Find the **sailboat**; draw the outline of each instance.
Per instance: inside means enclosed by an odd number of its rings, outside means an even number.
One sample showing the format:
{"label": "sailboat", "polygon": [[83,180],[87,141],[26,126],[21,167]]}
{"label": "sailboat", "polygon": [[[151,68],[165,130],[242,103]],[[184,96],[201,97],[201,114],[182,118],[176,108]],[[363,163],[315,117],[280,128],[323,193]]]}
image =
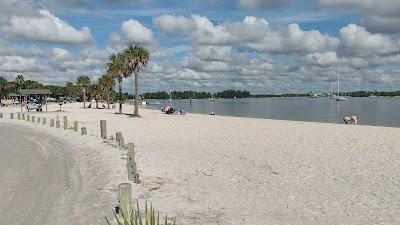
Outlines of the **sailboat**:
{"label": "sailboat", "polygon": [[333,94],[333,82],[331,82],[330,97],[330,99],[337,99],[337,95]]}
{"label": "sailboat", "polygon": [[340,84],[339,75],[338,75],[337,90],[338,91],[336,100],[339,101],[347,101],[348,99],[348,98],[341,96],[340,95]]}
{"label": "sailboat", "polygon": [[215,101],[215,99],[213,95],[214,94],[211,94],[211,98],[209,98],[209,101]]}

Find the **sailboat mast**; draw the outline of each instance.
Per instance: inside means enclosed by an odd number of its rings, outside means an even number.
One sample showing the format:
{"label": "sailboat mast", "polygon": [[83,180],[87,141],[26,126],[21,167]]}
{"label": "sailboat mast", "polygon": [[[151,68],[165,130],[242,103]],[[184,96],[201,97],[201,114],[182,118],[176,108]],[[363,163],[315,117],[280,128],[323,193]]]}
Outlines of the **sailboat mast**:
{"label": "sailboat mast", "polygon": [[340,82],[339,78],[339,74],[338,76],[337,89],[338,94],[336,95],[340,96],[340,86],[339,82]]}

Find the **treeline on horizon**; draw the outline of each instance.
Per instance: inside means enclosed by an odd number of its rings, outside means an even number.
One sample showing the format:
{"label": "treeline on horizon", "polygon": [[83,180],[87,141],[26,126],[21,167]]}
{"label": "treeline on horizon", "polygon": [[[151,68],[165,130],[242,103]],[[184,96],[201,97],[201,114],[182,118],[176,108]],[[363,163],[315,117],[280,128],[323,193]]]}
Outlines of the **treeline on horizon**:
{"label": "treeline on horizon", "polygon": [[[169,99],[170,97],[173,99],[189,99],[193,98],[198,99],[207,99],[212,97],[217,98],[255,98],[278,97],[305,97],[309,96],[309,93],[296,93],[268,94],[252,94],[248,91],[244,90],[236,90],[230,89],[214,93],[202,91],[172,91],[171,94],[165,91],[153,92],[147,92],[142,95],[144,99]],[[81,96],[81,89],[71,82],[67,82],[65,86],[51,85],[45,85],[37,81],[29,80],[24,80],[23,84],[20,84],[16,81],[8,81],[4,78],[0,76],[0,97],[2,98],[7,96],[7,94],[17,92],[19,88],[30,89],[49,89],[55,97],[60,96],[65,96],[76,97]],[[368,97],[372,95],[379,96],[385,96],[389,97],[400,96],[400,91],[357,91],[351,92],[342,93],[342,95],[354,97]],[[125,100],[134,98],[134,94],[123,93],[123,99]],[[115,90],[111,90],[110,95],[111,99],[116,99],[119,95]],[[92,84],[88,94],[90,95],[91,90],[95,90],[95,84]]]}

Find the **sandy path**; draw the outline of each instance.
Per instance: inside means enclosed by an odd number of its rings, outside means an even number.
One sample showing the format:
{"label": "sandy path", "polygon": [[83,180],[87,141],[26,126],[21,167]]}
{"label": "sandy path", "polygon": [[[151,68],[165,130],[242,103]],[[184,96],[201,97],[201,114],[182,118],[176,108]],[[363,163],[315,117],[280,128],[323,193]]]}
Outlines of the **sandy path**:
{"label": "sandy path", "polygon": [[86,136],[81,136],[76,133],[59,129],[58,132],[48,126],[34,125],[30,123],[14,120],[5,121],[1,120],[0,127],[0,225],[70,225],[93,224],[105,224],[104,216],[112,217],[112,209],[117,203],[117,189],[119,183],[126,181],[126,171],[123,152],[97,138]]}
{"label": "sandy path", "polygon": [[68,224],[73,215],[72,211],[73,205],[79,189],[82,184],[81,176],[79,170],[76,166],[71,154],[69,145],[60,139],[52,138],[51,140],[45,139],[38,133],[33,130],[18,126],[2,123],[0,126],[0,143],[2,143],[0,154],[0,197],[0,224],[40,224],[44,225],[49,224]]}

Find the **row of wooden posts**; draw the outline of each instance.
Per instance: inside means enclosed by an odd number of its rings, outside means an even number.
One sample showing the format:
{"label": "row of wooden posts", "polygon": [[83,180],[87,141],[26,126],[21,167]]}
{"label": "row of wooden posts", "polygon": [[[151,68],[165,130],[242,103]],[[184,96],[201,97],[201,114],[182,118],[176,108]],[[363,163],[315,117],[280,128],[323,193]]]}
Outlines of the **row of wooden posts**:
{"label": "row of wooden posts", "polygon": [[[135,147],[133,143],[125,144],[122,132],[116,132],[115,138],[118,145],[120,147],[127,150],[127,161],[126,165],[128,173],[128,180],[136,183],[140,183],[139,175],[137,170],[137,166],[135,160],[135,153],[134,149]],[[132,187],[130,183],[121,183],[119,186],[119,193],[118,197],[119,205],[119,209],[124,211],[124,213],[128,213],[132,209],[131,196],[132,191]],[[44,117],[37,117],[33,115],[25,114],[21,113],[17,113],[17,120],[24,120],[30,122],[34,124],[39,124],[46,125],[48,119]],[[107,129],[106,120],[100,120],[100,134],[102,139],[107,140]],[[61,123],[57,115],[57,119],[50,119],[50,127],[61,128]],[[68,120],[67,116],[63,116],[63,129],[68,131]],[[78,132],[78,121],[73,121],[73,128],[74,132]],[[86,127],[81,127],[81,135],[87,135],[87,131]],[[10,119],[14,120],[14,113],[10,113]],[[3,118],[3,113],[0,113],[0,119]]]}

